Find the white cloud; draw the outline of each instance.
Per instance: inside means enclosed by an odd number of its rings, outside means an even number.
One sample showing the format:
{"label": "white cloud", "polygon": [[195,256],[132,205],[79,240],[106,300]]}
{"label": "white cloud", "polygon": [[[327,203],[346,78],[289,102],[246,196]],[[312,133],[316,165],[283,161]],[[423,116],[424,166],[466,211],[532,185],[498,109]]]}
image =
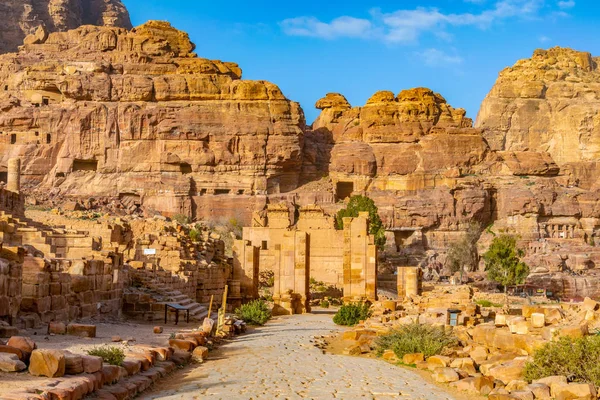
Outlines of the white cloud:
{"label": "white cloud", "polygon": [[455,65],[462,64],[464,60],[460,56],[456,55],[452,55],[448,54],[443,51],[434,48],[430,48],[421,52],[416,53],[418,57],[422,58],[424,63],[428,66],[435,67],[442,67],[450,65]]}
{"label": "white cloud", "polygon": [[333,20],[329,23],[324,23],[313,17],[301,17],[284,20],[281,24],[283,31],[287,34],[293,36],[300,36],[317,37],[327,39],[333,39],[341,37],[355,38],[368,37],[373,29],[372,23],[368,20],[355,18],[346,16],[342,16]]}
{"label": "white cloud", "polygon": [[409,43],[417,41],[422,34],[430,32],[441,38],[448,38],[452,36],[446,30],[451,27],[474,26],[484,30],[495,22],[513,18],[519,18],[524,19],[537,17],[544,4],[544,0],[497,0],[494,5],[478,13],[445,14],[436,8],[428,8],[420,7],[410,10],[404,9],[389,13],[383,13],[378,9],[372,10],[370,19],[345,16],[339,17],[329,22],[324,22],[314,17],[301,17],[283,20],[280,24],[284,32],[289,35],[314,37],[326,39],[345,38],[379,39],[391,43]]}
{"label": "white cloud", "polygon": [[576,4],[574,0],[569,0],[565,1],[558,1],[557,5],[558,5],[559,8],[564,9],[568,9],[573,8]]}
{"label": "white cloud", "polygon": [[546,43],[552,40],[548,37],[544,35],[543,35],[538,38],[541,43]]}

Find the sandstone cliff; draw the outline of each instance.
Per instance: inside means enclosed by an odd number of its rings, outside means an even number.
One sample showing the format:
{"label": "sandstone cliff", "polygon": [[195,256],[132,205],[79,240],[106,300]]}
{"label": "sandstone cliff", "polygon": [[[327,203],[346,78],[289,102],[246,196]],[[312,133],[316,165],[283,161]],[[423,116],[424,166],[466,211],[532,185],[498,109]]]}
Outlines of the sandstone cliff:
{"label": "sandstone cliff", "polygon": [[221,195],[252,196],[289,190],[297,186],[300,171],[304,118],[299,105],[286,99],[276,85],[262,81],[245,81],[237,64],[198,58],[188,35],[163,22],[149,22],[130,31],[120,28],[85,26],[66,32],[57,33],[23,46],[19,52],[0,56],[0,98],[1,166],[10,158],[18,156],[23,160],[23,181],[26,187],[39,185],[45,193],[82,196],[109,196],[116,197],[170,214],[182,213],[192,215],[202,210],[207,201],[225,203]]}
{"label": "sandstone cliff", "polygon": [[28,35],[33,35],[31,39],[36,41],[35,36],[43,38],[50,32],[60,32],[76,28],[82,25],[92,25],[131,28],[131,24],[128,12],[120,0],[3,0],[0,4],[0,14],[3,20],[0,26],[0,53],[16,51]]}
{"label": "sandstone cliff", "polygon": [[596,58],[587,53],[563,48],[554,48],[547,50],[536,50],[532,58],[518,61],[512,68],[507,68],[501,72],[496,83],[484,101],[477,119],[476,126],[483,129],[485,137],[493,150],[546,152],[571,175],[572,183],[588,188],[596,183],[600,153],[600,72]]}

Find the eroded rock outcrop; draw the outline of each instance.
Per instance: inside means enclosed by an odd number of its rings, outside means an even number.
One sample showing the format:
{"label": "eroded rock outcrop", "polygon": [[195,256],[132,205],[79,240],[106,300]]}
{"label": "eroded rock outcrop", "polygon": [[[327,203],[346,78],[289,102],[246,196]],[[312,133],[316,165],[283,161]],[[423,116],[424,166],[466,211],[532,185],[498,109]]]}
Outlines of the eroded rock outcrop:
{"label": "eroded rock outcrop", "polygon": [[17,51],[18,47],[23,44],[24,39],[29,43],[42,42],[50,32],[61,32],[76,28],[82,25],[92,25],[131,28],[131,24],[128,12],[121,0],[3,0],[0,4],[0,14],[3,18],[0,28],[0,53]]}
{"label": "eroded rock outcrop", "polygon": [[37,186],[47,193],[64,196],[119,196],[169,214],[183,213],[189,215],[211,211],[210,203],[224,203],[221,194],[244,195],[254,201],[262,195],[294,189],[297,185],[300,172],[304,119],[300,105],[286,99],[277,86],[265,81],[241,80],[241,69],[234,63],[207,60],[196,56],[188,35],[171,27],[168,23],[152,21],[130,31],[120,28],[85,26],[67,32],[53,33],[38,43],[25,44],[18,53],[0,56],[0,121],[2,165],[11,157],[21,157],[23,161],[22,180],[26,187]]}
{"label": "eroded rock outcrop", "polygon": [[596,184],[598,168],[597,161],[600,156],[600,71],[598,67],[598,58],[588,53],[559,47],[546,50],[536,50],[532,58],[518,61],[515,65],[502,71],[496,83],[482,104],[477,120],[476,126],[483,130],[485,137],[493,150],[547,152],[555,162],[569,172],[574,183],[588,188]]}

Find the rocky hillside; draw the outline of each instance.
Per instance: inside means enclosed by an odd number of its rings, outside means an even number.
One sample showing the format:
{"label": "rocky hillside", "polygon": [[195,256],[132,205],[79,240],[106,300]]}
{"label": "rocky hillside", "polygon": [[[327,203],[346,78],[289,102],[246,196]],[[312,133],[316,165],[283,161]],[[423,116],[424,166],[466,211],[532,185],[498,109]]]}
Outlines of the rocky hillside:
{"label": "rocky hillside", "polygon": [[27,36],[32,34],[43,37],[52,32],[61,32],[76,28],[82,25],[92,25],[116,27],[131,28],[131,24],[128,12],[120,0],[3,0],[0,4],[0,14],[2,18],[0,25],[0,53],[15,52]]}
{"label": "rocky hillside", "polygon": [[120,28],[85,26],[63,33],[54,33],[23,46],[19,52],[0,56],[0,102],[1,162],[4,166],[10,157],[21,157],[24,165],[22,181],[27,188],[37,186],[46,194],[87,197],[116,197],[173,215],[201,213],[206,202],[220,203],[227,208],[227,199],[243,195],[254,200],[255,196],[292,190],[298,185],[301,163],[304,117],[299,105],[286,99],[277,86],[267,82],[241,80],[242,70],[234,63],[213,61],[197,57],[188,35],[163,22],[149,22],[130,31]]}
{"label": "rocky hillside", "polygon": [[520,60],[513,67],[502,70],[496,83],[482,104],[476,125],[484,131],[484,135],[493,150],[501,150],[547,152],[553,159],[572,179],[573,183],[588,188],[596,184],[599,170],[600,148],[600,70],[598,66],[599,57],[592,57],[590,53],[561,48],[553,48],[548,50],[536,50],[531,59]]}

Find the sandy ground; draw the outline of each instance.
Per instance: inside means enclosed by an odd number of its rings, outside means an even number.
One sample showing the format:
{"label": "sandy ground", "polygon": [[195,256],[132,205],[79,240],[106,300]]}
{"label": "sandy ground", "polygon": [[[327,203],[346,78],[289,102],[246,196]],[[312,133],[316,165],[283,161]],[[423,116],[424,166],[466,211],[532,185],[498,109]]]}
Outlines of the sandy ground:
{"label": "sandy ground", "polygon": [[315,336],[328,335],[342,330],[332,323],[332,314],[308,314],[288,317],[277,317],[263,327],[257,328],[251,333],[233,340],[211,353],[206,363],[196,367],[192,366],[178,372],[168,381],[159,383],[152,391],[142,395],[143,399],[253,399],[392,399],[455,400],[467,398],[452,393],[447,389],[432,384],[415,370],[401,368],[378,359],[327,354],[310,343]]}
{"label": "sandy ground", "polygon": [[[176,326],[171,321],[166,325],[159,323],[144,323],[116,321],[112,323],[94,323],[97,327],[97,337],[92,339],[63,335],[48,335],[45,329],[21,331],[21,336],[29,336],[34,340],[39,348],[68,350],[74,353],[85,354],[86,350],[107,344],[122,347],[127,353],[127,349],[138,344],[163,346],[167,344],[170,334],[179,330],[198,328],[196,324],[181,322]],[[34,377],[25,372],[19,373],[6,373],[0,372],[0,394],[7,393],[15,389],[27,386],[34,386],[40,382],[47,382],[49,378],[39,377]],[[154,334],[152,328],[157,325],[164,326],[163,334]],[[111,340],[113,336],[120,336],[123,341],[127,341],[127,344],[120,342],[115,344]]]}

